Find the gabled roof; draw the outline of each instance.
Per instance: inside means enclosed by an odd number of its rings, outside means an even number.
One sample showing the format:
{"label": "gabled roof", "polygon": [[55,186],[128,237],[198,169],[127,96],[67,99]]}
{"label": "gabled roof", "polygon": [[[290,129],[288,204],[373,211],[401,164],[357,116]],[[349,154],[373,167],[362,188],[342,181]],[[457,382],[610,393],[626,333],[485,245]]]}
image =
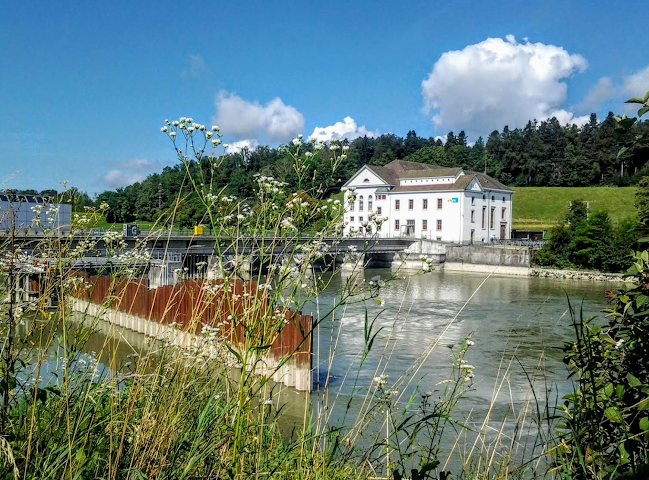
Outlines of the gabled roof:
{"label": "gabled roof", "polygon": [[[390,191],[395,192],[422,191],[457,190],[465,190],[473,180],[477,179],[483,189],[494,190],[512,191],[511,189],[486,174],[470,171],[464,171],[458,167],[445,167],[401,160],[395,160],[384,166],[364,165],[345,185],[351,182],[365,167],[384,181],[387,185],[394,186]],[[454,183],[427,185],[399,185],[399,179],[409,179],[443,177],[457,177],[461,172],[465,174],[459,176]]]}
{"label": "gabled roof", "polygon": [[483,173],[469,171],[465,171],[466,176],[472,175],[477,178],[483,188],[486,189],[491,190],[491,189],[495,190],[514,191],[508,187],[497,180]]}

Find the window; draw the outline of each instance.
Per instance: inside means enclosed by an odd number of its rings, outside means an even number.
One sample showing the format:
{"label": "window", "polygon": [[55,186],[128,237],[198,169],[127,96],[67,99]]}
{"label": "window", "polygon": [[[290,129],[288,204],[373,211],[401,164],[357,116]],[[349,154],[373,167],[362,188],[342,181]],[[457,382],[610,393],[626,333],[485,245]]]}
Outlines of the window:
{"label": "window", "polygon": [[437,221],[437,231],[441,231],[442,229],[442,221],[443,220],[439,219]]}
{"label": "window", "polygon": [[367,178],[366,177],[363,181],[363,183],[369,183],[369,179]]}
{"label": "window", "polygon": [[381,215],[382,213],[382,207],[380,206],[378,207],[377,208],[377,214]]}
{"label": "window", "polygon": [[502,214],[501,219],[504,220],[505,220],[506,209],[504,206],[502,209]]}
{"label": "window", "polygon": [[354,216],[350,216],[350,222],[354,222],[355,221],[355,217]]}
{"label": "window", "polygon": [[439,198],[437,200],[437,209],[442,209],[442,200],[443,199]]}
{"label": "window", "polygon": [[364,202],[362,194],[359,198],[359,210],[361,213],[364,209]]}
{"label": "window", "polygon": [[408,202],[408,208],[409,210],[413,210],[414,206],[414,201],[413,199],[409,199]]}
{"label": "window", "polygon": [[483,195],[482,199],[485,200],[486,200],[486,195],[483,194]]}
{"label": "window", "polygon": [[422,229],[423,231],[427,231],[427,220],[425,219],[423,220],[422,221]]}
{"label": "window", "polygon": [[471,223],[475,223],[475,210],[471,210]]}
{"label": "window", "polygon": [[373,199],[372,195],[369,195],[368,198],[368,211],[371,212],[373,208]]}
{"label": "window", "polygon": [[490,228],[492,229],[494,228],[495,214],[495,207],[492,207],[491,209],[490,222]]}
{"label": "window", "polygon": [[483,207],[482,210],[482,229],[485,229],[486,227],[486,207]]}
{"label": "window", "polygon": [[473,206],[475,203],[475,197],[471,197],[471,205]]}
{"label": "window", "polygon": [[355,210],[355,202],[350,202],[350,212],[354,212]]}
{"label": "window", "polygon": [[398,218],[397,220],[395,220],[394,224],[394,228],[397,232],[398,231],[400,226]]}
{"label": "window", "polygon": [[493,195],[491,198],[492,203],[494,200],[495,202],[495,198]]}
{"label": "window", "polygon": [[359,222],[363,223],[362,222],[364,221],[364,217],[363,216],[359,216]]}
{"label": "window", "polygon": [[506,200],[504,196],[502,198],[503,203],[504,202],[506,201]]}
{"label": "window", "polygon": [[395,210],[400,210],[400,200],[396,199],[395,202]]}
{"label": "window", "polygon": [[439,237],[436,237],[437,242],[438,241],[442,241],[442,237],[441,236],[437,236]]}
{"label": "window", "polygon": [[422,198],[422,208],[423,210],[427,210],[428,206],[428,199],[424,198],[423,200]]}

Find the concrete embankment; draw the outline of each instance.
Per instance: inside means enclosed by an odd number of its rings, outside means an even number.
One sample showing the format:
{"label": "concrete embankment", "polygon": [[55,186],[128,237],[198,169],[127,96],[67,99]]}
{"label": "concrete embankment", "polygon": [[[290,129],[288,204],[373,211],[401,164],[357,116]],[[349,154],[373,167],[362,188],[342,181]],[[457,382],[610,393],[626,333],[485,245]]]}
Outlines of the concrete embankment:
{"label": "concrete embankment", "polygon": [[592,271],[566,270],[532,267],[518,267],[499,265],[471,264],[456,262],[447,262],[436,267],[437,269],[454,272],[479,273],[486,273],[496,275],[537,277],[544,278],[611,282],[617,282],[622,283],[626,281],[621,274]]}
{"label": "concrete embankment", "polygon": [[311,339],[312,317],[285,309],[273,311],[272,321],[284,320],[281,328],[276,331],[271,326],[266,332],[261,321],[270,321],[266,289],[260,289],[256,283],[231,280],[227,284],[222,280],[209,283],[188,280],[177,285],[149,289],[148,279],[132,280],[77,275],[84,279],[84,284],[72,292],[71,309],[154,338],[161,339],[181,348],[200,349],[215,361],[231,357],[226,363],[234,363],[234,356],[227,351],[247,348],[245,343],[252,332],[260,331],[271,344],[266,346],[256,366],[255,374],[267,376],[284,385],[307,391],[312,389],[311,355],[312,350]]}

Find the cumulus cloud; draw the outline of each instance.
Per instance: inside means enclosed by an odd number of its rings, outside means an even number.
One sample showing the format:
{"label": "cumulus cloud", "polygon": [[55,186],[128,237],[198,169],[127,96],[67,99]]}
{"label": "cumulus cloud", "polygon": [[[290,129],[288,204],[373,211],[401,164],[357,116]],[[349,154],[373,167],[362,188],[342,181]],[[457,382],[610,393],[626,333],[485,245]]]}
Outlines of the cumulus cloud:
{"label": "cumulus cloud", "polygon": [[649,65],[643,69],[624,78],[622,86],[622,93],[629,97],[643,97],[649,88]]}
{"label": "cumulus cloud", "polygon": [[571,54],[561,47],[526,41],[518,43],[513,35],[507,35],[506,40],[499,38],[490,38],[459,50],[445,52],[434,65],[428,77],[422,81],[422,92],[425,114],[432,114],[432,120],[438,131],[464,130],[473,134],[488,134],[491,130],[507,125],[514,127],[522,126],[530,119],[542,120],[554,116],[561,117],[562,123],[582,121],[563,108],[566,101],[567,85],[563,80],[587,68],[587,60],[580,55]]}
{"label": "cumulus cloud", "polygon": [[237,137],[256,138],[263,136],[276,141],[287,141],[304,130],[304,116],[294,107],[286,104],[278,97],[262,105],[256,101],[248,101],[235,94],[224,91],[220,91],[217,95],[215,103],[216,111],[213,122],[219,125],[225,134]]}
{"label": "cumulus cloud", "polygon": [[245,139],[237,142],[229,143],[226,149],[227,153],[239,153],[245,148],[252,152],[259,147],[259,142],[255,139]]}
{"label": "cumulus cloud", "polygon": [[133,159],[125,161],[119,162],[114,169],[109,170],[103,177],[103,182],[112,188],[124,187],[143,180],[150,174],[161,169],[162,167],[161,163],[156,161],[151,161],[144,159]]}
{"label": "cumulus cloud", "polygon": [[364,125],[359,127],[353,118],[346,116],[342,122],[337,122],[332,125],[324,127],[316,127],[313,132],[309,137],[309,140],[313,140],[325,142],[333,140],[343,140],[345,139],[351,141],[357,138],[366,136],[373,138],[377,137],[381,134],[377,131],[368,130]]}
{"label": "cumulus cloud", "polygon": [[201,55],[197,54],[189,54],[187,62],[188,64],[186,69],[181,72],[181,78],[185,79],[189,77],[198,78],[205,74],[210,73],[209,69],[206,65],[204,59]]}
{"label": "cumulus cloud", "polygon": [[597,109],[606,101],[615,95],[616,91],[613,81],[610,77],[603,77],[598,80],[597,84],[593,86],[579,106],[580,110]]}

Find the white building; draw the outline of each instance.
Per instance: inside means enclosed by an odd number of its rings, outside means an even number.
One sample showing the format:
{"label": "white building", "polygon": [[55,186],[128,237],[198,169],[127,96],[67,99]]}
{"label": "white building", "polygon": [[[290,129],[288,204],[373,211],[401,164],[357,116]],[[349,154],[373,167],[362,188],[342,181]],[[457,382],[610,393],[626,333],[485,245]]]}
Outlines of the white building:
{"label": "white building", "polygon": [[343,186],[345,210],[345,235],[372,234],[377,227],[371,218],[380,218],[384,220],[378,228],[378,235],[382,238],[409,236],[419,238],[427,238],[446,242],[477,243],[486,243],[494,239],[509,239],[511,235],[512,211],[512,190],[489,176],[455,167],[449,168],[399,160],[395,160],[383,167],[365,165]]}

